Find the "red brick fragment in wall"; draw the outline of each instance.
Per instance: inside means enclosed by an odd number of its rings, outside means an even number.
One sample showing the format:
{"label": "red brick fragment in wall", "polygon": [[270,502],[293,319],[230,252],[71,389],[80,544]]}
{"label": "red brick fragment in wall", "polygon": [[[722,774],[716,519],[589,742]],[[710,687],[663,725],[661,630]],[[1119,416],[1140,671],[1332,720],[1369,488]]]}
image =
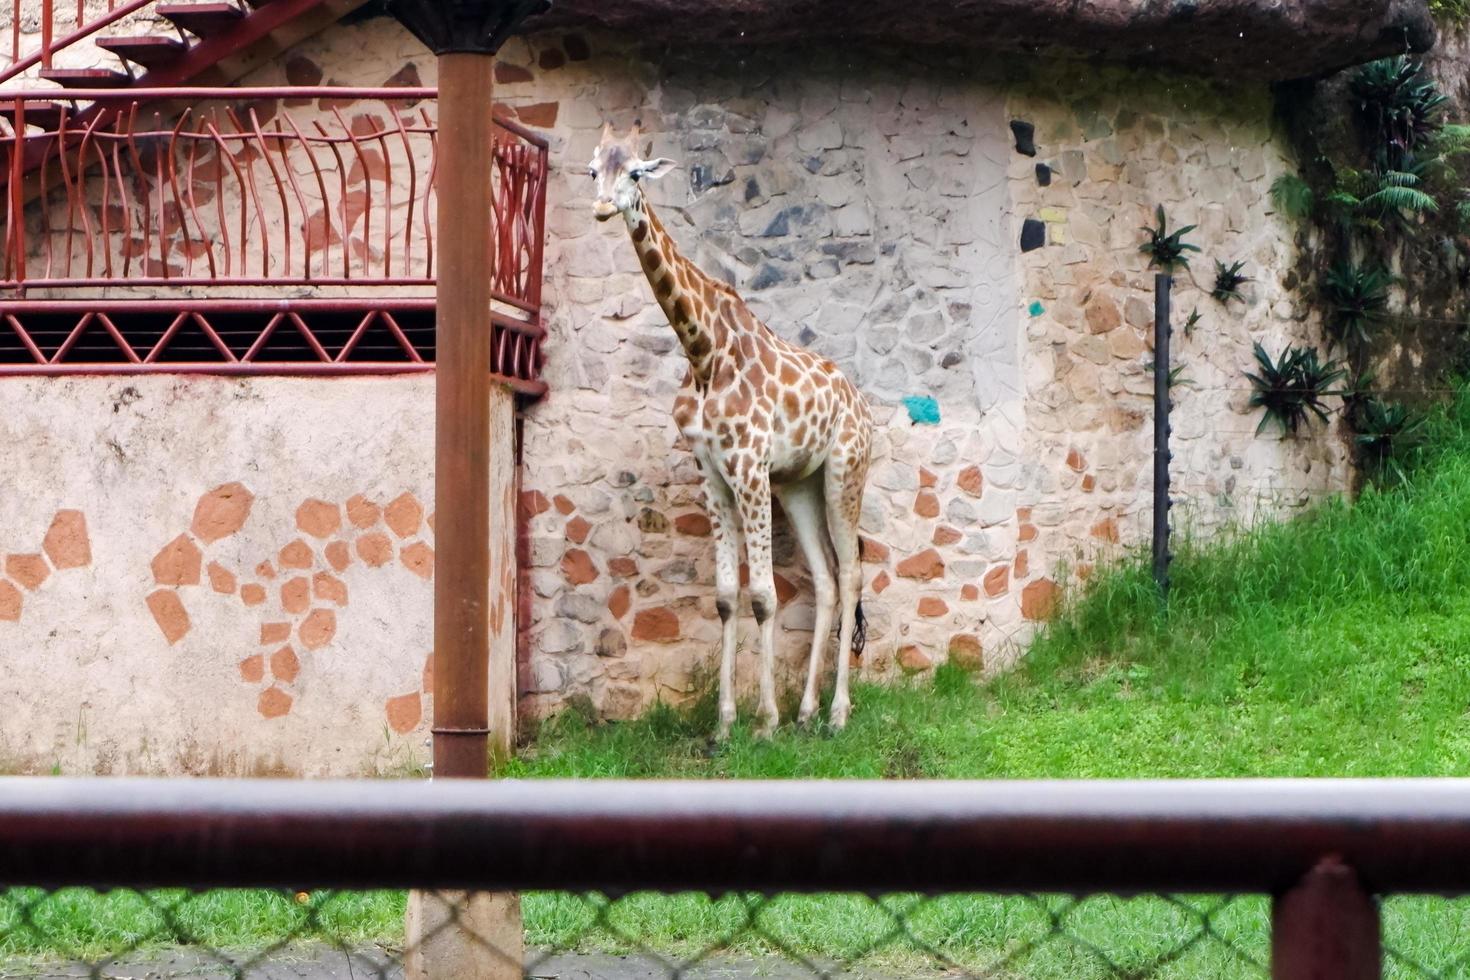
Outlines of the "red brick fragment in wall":
{"label": "red brick fragment in wall", "polygon": [[984,483],[982,471],[979,466],[971,465],[960,472],[956,480],[957,485],[962,491],[971,496],[978,497],[982,495]]}
{"label": "red brick fragment in wall", "polygon": [[608,608],[615,619],[622,619],[630,607],[630,590],[625,584],[615,588],[608,598]]}
{"label": "red brick fragment in wall", "polygon": [[635,617],[632,633],[634,640],[646,642],[665,642],[677,640],[680,634],[680,626],[678,616],[671,609],[660,607],[639,611]]}
{"label": "red brick fragment in wall", "polygon": [[550,506],[549,500],[538,489],[520,492],[518,503],[518,515],[522,521],[527,521],[545,512]]}
{"label": "red brick fragment in wall", "polygon": [[159,589],[149,595],[146,600],[149,609],[169,645],[174,645],[189,632],[191,625],[189,617],[177,593],[167,589]]}
{"label": "red brick fragment in wall", "polygon": [[281,550],[277,558],[282,568],[301,570],[310,569],[314,563],[315,556],[312,550],[305,542],[298,538],[292,541]]}
{"label": "red brick fragment in wall", "polygon": [[418,726],[422,718],[422,699],[419,693],[415,692],[388,699],[385,706],[386,718],[391,729],[398,734],[408,734]]}
{"label": "red brick fragment in wall", "polygon": [[391,560],[393,551],[390,539],[384,534],[380,532],[372,532],[358,538],[356,544],[357,554],[366,564],[372,567],[381,567]]}
{"label": "red brick fragment in wall", "polygon": [[268,580],[275,578],[277,574],[273,564],[269,561],[263,561],[255,568],[255,574],[260,578]]}
{"label": "red brick fragment in wall", "polygon": [[423,521],[423,508],[412,493],[404,493],[389,503],[384,510],[384,518],[390,529],[400,538],[410,537],[418,533]]}
{"label": "red brick fragment in wall", "polygon": [[416,541],[402,549],[400,556],[401,562],[413,573],[426,580],[431,579],[434,572],[434,550],[422,541]]}
{"label": "red brick fragment in wall", "polygon": [[945,546],[956,543],[963,538],[963,534],[956,529],[945,525],[941,525],[935,528],[932,539],[932,543],[937,546]]}
{"label": "red brick fragment in wall", "polygon": [[375,525],[381,517],[381,511],[379,507],[361,495],[355,495],[346,502],[348,521],[355,527],[365,530]]}
{"label": "red brick fragment in wall", "polygon": [[962,669],[969,671],[978,671],[983,669],[984,663],[982,644],[978,637],[970,634],[956,634],[950,638],[948,650],[949,661]]}
{"label": "red brick fragment in wall", "polygon": [[1118,543],[1120,539],[1119,528],[1116,518],[1109,517],[1093,525],[1090,531],[1091,536],[1110,543]]}
{"label": "red brick fragment in wall", "polygon": [[1029,553],[1025,550],[1021,550],[1017,555],[1013,565],[1013,574],[1016,579],[1020,580],[1029,576]]}
{"label": "red brick fragment in wall", "polygon": [[7,580],[0,580],[0,621],[13,622],[19,621],[23,605],[22,592]]}
{"label": "red brick fragment in wall", "polygon": [[1022,523],[1018,530],[1018,541],[1023,543],[1032,541],[1037,537],[1038,533],[1036,526],[1028,523]]}
{"label": "red brick fragment in wall", "polygon": [[961,599],[965,601],[974,601],[979,599],[979,588],[973,584],[965,584],[961,590]]}
{"label": "red brick fragment in wall", "polygon": [[289,713],[292,705],[292,696],[274,686],[267,689],[260,694],[258,701],[258,711],[264,718],[271,719],[281,717]]}
{"label": "red brick fragment in wall", "polygon": [[1010,567],[1003,565],[991,569],[983,578],[983,583],[986,595],[992,598],[1004,595],[1009,589]]}
{"label": "red brick fragment in wall", "polygon": [[900,577],[925,581],[932,580],[943,576],[945,568],[943,561],[938,552],[931,548],[898,563],[896,570]]}
{"label": "red brick fragment in wall", "polygon": [[342,607],[348,604],[348,592],[346,584],[336,577],[326,572],[318,572],[312,579],[313,594],[317,600],[330,601]]}
{"label": "red brick fragment in wall", "polygon": [[201,581],[202,552],[187,534],[181,534],[162,548],[152,560],[151,567],[155,582],[160,585],[195,585]]}
{"label": "red brick fragment in wall", "polygon": [[585,543],[591,531],[591,526],[583,517],[578,516],[572,518],[565,527],[565,532],[567,539],[578,545]]}
{"label": "red brick fragment in wall", "polygon": [[514,84],[534,81],[534,75],[526,68],[510,64],[497,59],[495,65],[495,84]]}
{"label": "red brick fragment in wall", "polygon": [[211,562],[207,567],[207,573],[212,589],[219,594],[234,594],[237,588],[237,584],[235,575],[216,562]]}
{"label": "red brick fragment in wall", "polygon": [[933,664],[932,658],[918,647],[914,645],[907,645],[899,649],[896,658],[897,662],[902,670],[906,673],[918,673],[932,668]]}
{"label": "red brick fragment in wall", "polygon": [[264,587],[257,583],[250,583],[241,587],[240,596],[243,603],[248,607],[260,605],[265,601],[267,593]]}
{"label": "red brick fragment in wall", "polygon": [[1023,589],[1021,599],[1022,614],[1027,620],[1039,621],[1050,617],[1055,610],[1060,598],[1060,588],[1049,579],[1042,578],[1030,583]]}
{"label": "red brick fragment in wall", "polygon": [[44,557],[38,554],[13,554],[6,557],[5,572],[9,577],[28,591],[33,591],[41,585],[50,574],[50,568]]}
{"label": "red brick fragment in wall", "polygon": [[919,469],[918,479],[920,488],[928,489],[933,488],[937,485],[937,476],[931,471],[926,468],[921,466]]}
{"label": "red brick fragment in wall", "polygon": [[674,520],[674,528],[681,534],[693,537],[705,537],[710,535],[712,531],[712,526],[708,517],[702,513],[695,512],[681,515]]}
{"label": "red brick fragment in wall", "polygon": [[1066,459],[1066,465],[1071,469],[1077,472],[1080,472],[1086,469],[1086,461],[1084,456],[1074,448],[1069,450]]}
{"label": "red brick fragment in wall", "polygon": [[938,497],[932,492],[925,490],[917,494],[914,501],[913,510],[916,515],[926,518],[936,518],[940,512]]}
{"label": "red brick fragment in wall", "polygon": [[779,573],[773,573],[773,577],[778,603],[783,605],[789,602],[797,596],[798,591],[795,585]]}
{"label": "red brick fragment in wall", "polygon": [[614,575],[621,578],[627,578],[637,575],[639,570],[636,560],[628,556],[620,556],[609,559],[609,571]]}
{"label": "red brick fragment in wall", "polygon": [[282,608],[287,612],[293,615],[303,613],[310,607],[310,582],[304,577],[297,577],[288,581],[281,587],[280,594]]}
{"label": "red brick fragment in wall", "polygon": [[298,635],[304,647],[309,650],[315,650],[329,643],[335,634],[336,626],[335,613],[329,609],[314,609],[301,624]]}
{"label": "red brick fragment in wall", "polygon": [[260,628],[260,644],[265,645],[283,642],[290,638],[291,624],[286,622],[263,623]]}
{"label": "red brick fragment in wall", "polygon": [[559,494],[552,498],[552,502],[558,512],[564,516],[569,515],[575,510],[575,505],[570,499],[564,495]]}
{"label": "red brick fragment in wall", "polygon": [[345,570],[351,563],[351,553],[346,543],[342,541],[334,541],[325,546],[325,557],[333,569],[339,573]]}
{"label": "red brick fragment in wall", "polygon": [[270,658],[270,664],[272,675],[276,680],[286,683],[290,683],[299,675],[300,667],[300,661],[292,648],[288,645],[277,650]]}
{"label": "red brick fragment in wall", "polygon": [[531,127],[547,129],[554,127],[559,114],[559,102],[544,102],[530,105],[519,106],[515,108],[515,113],[520,122]]}
{"label": "red brick fragment in wall", "polygon": [[584,585],[596,580],[598,572],[589,554],[581,549],[570,549],[565,554],[561,562],[561,569],[566,580],[573,585]]}
{"label": "red brick fragment in wall", "polygon": [[539,67],[544,71],[556,70],[564,66],[567,60],[566,56],[559,48],[549,47],[541,51],[538,60]]}
{"label": "red brick fragment in wall", "polygon": [[251,683],[258,683],[264,678],[264,659],[262,655],[256,654],[242,660],[239,665],[239,670],[242,680]]}
{"label": "red brick fragment in wall", "polygon": [[921,597],[918,603],[917,608],[919,615],[930,618],[940,617],[948,613],[948,606],[940,597]]}
{"label": "red brick fragment in wall", "polygon": [[342,524],[341,509],[335,504],[316,499],[308,499],[300,505],[296,513],[296,524],[299,529],[310,536],[321,539],[329,536],[339,530]]}
{"label": "red brick fragment in wall", "polygon": [[891,581],[886,571],[880,571],[873,581],[871,587],[874,594],[880,594],[890,586]]}
{"label": "red brick fragment in wall", "polygon": [[1090,493],[1094,491],[1096,483],[1094,475],[1089,473],[1084,476],[1081,483],[1081,488],[1083,492]]}
{"label": "red brick fragment in wall", "polygon": [[890,558],[890,551],[887,546],[866,536],[860,536],[860,562],[879,564],[885,563]]}
{"label": "red brick fragment in wall", "polygon": [[253,503],[253,494],[239,482],[233,482],[217,487],[202,496],[196,507],[191,526],[192,534],[207,545],[238,532],[248,517]]}
{"label": "red brick fragment in wall", "polygon": [[393,87],[416,88],[422,87],[421,76],[415,63],[409,62],[384,81],[383,87]]}

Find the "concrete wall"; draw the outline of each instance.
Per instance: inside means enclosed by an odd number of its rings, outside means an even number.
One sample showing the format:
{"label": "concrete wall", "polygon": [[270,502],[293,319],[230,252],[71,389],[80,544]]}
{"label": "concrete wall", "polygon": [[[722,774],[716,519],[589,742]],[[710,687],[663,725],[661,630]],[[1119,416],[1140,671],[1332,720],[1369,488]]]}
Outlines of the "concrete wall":
{"label": "concrete wall", "polygon": [[[546,279],[550,397],[526,412],[523,509],[530,524],[532,607],[525,715],[543,715],[579,696],[613,719],[699,692],[717,655],[712,552],[694,467],[667,414],[684,365],[618,223],[593,223],[585,165],[605,119],[623,128],[640,117],[656,151],[682,163],[651,195],[670,231],[704,268],[733,282],[777,332],[832,357],[870,396],[880,428],[863,523],[870,647],[861,670],[872,678],[925,670],[951,656],[984,671],[1011,663],[1064,584],[1116,549],[1145,540],[1149,500],[1151,275],[1137,251],[1139,228],[1163,202],[1173,223],[1199,223],[1198,286],[1184,277],[1175,304],[1204,318],[1175,348],[1193,387],[1178,389],[1175,474],[1189,520],[1202,529],[1292,507],[1347,484],[1342,438],[1317,426],[1297,441],[1255,435],[1243,378],[1254,339],[1272,349],[1320,333],[1289,288],[1291,231],[1269,213],[1268,185],[1286,167],[1264,87],[1224,89],[1176,78],[1050,61],[1032,66],[924,51],[644,50],[616,37],[547,36],[511,42],[502,53],[496,100],[553,141]],[[424,758],[432,535],[432,379],[218,381],[159,377],[0,383],[0,471],[10,474],[0,552],[36,555],[58,510],[84,515],[90,560],[64,559],[33,589],[23,562],[0,585],[0,698],[21,708],[0,715],[0,765],[27,770],[354,773],[407,767]],[[333,29],[251,79],[270,84],[311,66],[334,84],[378,84],[410,72],[433,85],[433,60],[391,20],[376,19]],[[810,641],[809,581],[784,530],[777,543],[784,667],[793,674]],[[1247,301],[1225,308],[1206,297],[1215,259],[1247,259]],[[1035,124],[1039,156],[1017,154],[1008,125],[1015,118]],[[936,399],[938,424],[915,424],[901,401],[910,395]],[[1046,223],[1047,245],[1023,256],[1018,241],[1026,218]]]}

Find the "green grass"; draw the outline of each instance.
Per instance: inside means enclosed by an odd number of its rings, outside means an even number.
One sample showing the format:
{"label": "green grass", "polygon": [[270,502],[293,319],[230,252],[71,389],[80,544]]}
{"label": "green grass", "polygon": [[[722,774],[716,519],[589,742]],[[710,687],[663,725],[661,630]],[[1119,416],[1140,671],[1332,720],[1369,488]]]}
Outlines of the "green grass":
{"label": "green grass", "polygon": [[[637,722],[597,725],[572,712],[545,723],[534,749],[511,765],[508,775],[526,778],[1054,778],[1288,776],[1461,776],[1470,774],[1470,405],[1469,393],[1428,422],[1424,444],[1401,485],[1324,505],[1296,521],[1260,526],[1208,544],[1181,545],[1170,606],[1161,611],[1142,562],[1130,561],[1099,574],[1044,632],[1016,671],[983,684],[952,668],[921,684],[856,687],[852,721],[844,733],[783,731],[763,742],[741,726],[724,746],[712,747],[713,703],[709,697],[687,712],[661,706]],[[1143,969],[1198,932],[1198,914],[1162,898],[1066,900],[955,896],[918,904],[913,897],[785,896],[763,905],[748,896],[634,895],[606,907],[597,896],[534,894],[524,900],[527,939],[533,946],[619,952],[648,947],[679,957],[717,946],[745,955],[795,954],[816,959],[850,959],[907,976],[936,963],[990,964],[1029,940],[1051,936],[1017,960],[1015,976],[1042,978],[1106,975],[1098,950],[1125,969]],[[401,895],[315,896],[305,905],[261,891],[211,896],[185,903],[186,931],[158,925],[157,901],[67,891],[36,906],[52,925],[40,930],[6,924],[7,905],[0,900],[0,955],[77,955],[192,936],[222,947],[258,947],[296,935],[315,902],[349,942],[401,940]],[[1247,896],[1227,903],[1211,916],[1212,935],[1165,964],[1158,977],[1247,976],[1247,958],[1264,963],[1268,941],[1267,900]],[[1387,944],[1414,960],[1440,966],[1470,951],[1470,903],[1400,897],[1386,904]],[[1187,898],[1195,910],[1214,909],[1219,898]],[[1408,975],[1396,960],[1388,975]]]}

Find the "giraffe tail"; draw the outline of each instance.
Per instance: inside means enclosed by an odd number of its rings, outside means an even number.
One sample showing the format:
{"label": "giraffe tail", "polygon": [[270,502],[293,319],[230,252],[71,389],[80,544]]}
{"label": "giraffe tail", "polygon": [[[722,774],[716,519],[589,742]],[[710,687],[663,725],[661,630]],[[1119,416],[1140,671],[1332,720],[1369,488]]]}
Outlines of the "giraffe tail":
{"label": "giraffe tail", "polygon": [[852,655],[860,660],[866,643],[867,624],[861,601],[856,605],[852,642]]}

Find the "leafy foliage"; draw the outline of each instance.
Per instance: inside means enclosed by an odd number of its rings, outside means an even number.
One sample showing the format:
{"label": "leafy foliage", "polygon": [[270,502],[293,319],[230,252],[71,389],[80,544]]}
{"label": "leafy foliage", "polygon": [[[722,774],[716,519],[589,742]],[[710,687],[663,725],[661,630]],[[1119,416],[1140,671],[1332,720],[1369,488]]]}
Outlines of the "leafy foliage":
{"label": "leafy foliage", "polygon": [[1407,477],[1398,460],[1412,445],[1424,423],[1424,418],[1400,403],[1390,403],[1371,396],[1355,406],[1352,420],[1356,433],[1353,439],[1364,465],[1372,472],[1380,476],[1391,474],[1401,482]]}
{"label": "leafy foliage", "polygon": [[1279,422],[1284,433],[1296,434],[1311,413],[1324,421],[1329,417],[1322,400],[1336,393],[1331,389],[1334,383],[1344,377],[1345,371],[1334,361],[1321,361],[1315,348],[1290,346],[1274,361],[1260,344],[1256,343],[1253,347],[1259,373],[1246,372],[1254,387],[1249,406],[1263,408],[1265,413],[1257,429],[1257,435],[1272,421]]}
{"label": "leafy foliage", "polygon": [[1149,267],[1157,267],[1167,272],[1175,272],[1179,267],[1188,265],[1186,252],[1201,252],[1198,247],[1183,241],[1183,236],[1196,228],[1196,225],[1187,225],[1171,233],[1167,232],[1167,221],[1164,209],[1161,204],[1156,210],[1157,228],[1142,227],[1141,229],[1150,239],[1139,247],[1141,252],[1150,256]]}
{"label": "leafy foliage", "polygon": [[1429,0],[1429,7],[1433,15],[1443,23],[1453,27],[1461,26],[1470,20],[1470,0]]}
{"label": "leafy foliage", "polygon": [[1324,198],[1328,212],[1344,230],[1381,231],[1390,223],[1406,224],[1413,218],[1439,212],[1438,200],[1420,187],[1432,162],[1419,162],[1407,171],[1364,172],[1346,169],[1339,175],[1339,184]]}
{"label": "leafy foliage", "polygon": [[1420,62],[1401,56],[1372,62],[1359,69],[1350,80],[1349,89],[1355,103],[1355,110],[1366,141],[1366,148],[1375,168],[1380,171],[1406,171],[1413,162],[1416,150],[1431,140],[1442,126],[1442,110],[1447,100]]}
{"label": "leafy foliage", "polygon": [[1282,174],[1273,183],[1270,190],[1271,199],[1276,210],[1294,221],[1303,221],[1311,215],[1315,207],[1315,193],[1310,185],[1297,174]]}
{"label": "leafy foliage", "polygon": [[1232,299],[1243,299],[1240,290],[1240,285],[1252,281],[1250,277],[1243,275],[1241,271],[1245,265],[1244,261],[1238,261],[1228,266],[1216,259],[1216,274],[1211,296],[1219,302],[1225,303]]}
{"label": "leafy foliage", "polygon": [[1196,308],[1189,315],[1184,325],[1184,332],[1186,337],[1192,337],[1194,330],[1203,317]]}
{"label": "leafy foliage", "polygon": [[1390,273],[1380,266],[1362,266],[1346,262],[1335,264],[1328,272],[1324,284],[1324,294],[1330,305],[1327,326],[1333,337],[1340,342],[1367,343],[1373,325],[1383,320],[1386,314],[1389,298],[1388,291],[1394,280]]}

